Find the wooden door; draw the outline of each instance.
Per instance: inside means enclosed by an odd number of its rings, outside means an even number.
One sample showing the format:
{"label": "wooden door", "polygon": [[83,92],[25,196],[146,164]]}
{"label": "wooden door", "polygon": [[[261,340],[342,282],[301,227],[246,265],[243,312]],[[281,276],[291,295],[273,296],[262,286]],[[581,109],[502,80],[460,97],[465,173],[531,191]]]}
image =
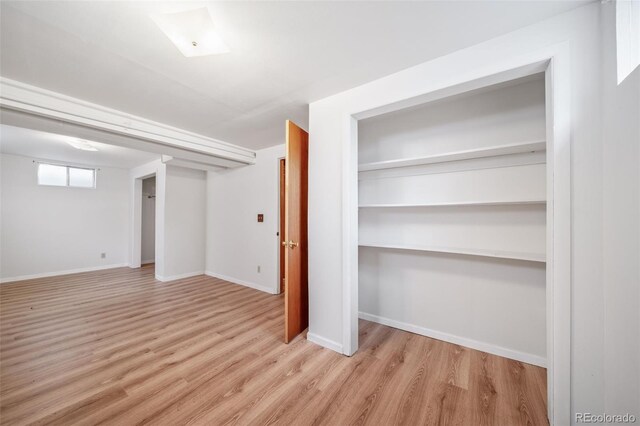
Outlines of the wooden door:
{"label": "wooden door", "polygon": [[286,126],[285,196],[285,239],[283,244],[286,248],[285,263],[285,342],[287,343],[308,327],[308,273],[307,262],[308,256],[307,233],[308,160],[308,133],[287,119]]}

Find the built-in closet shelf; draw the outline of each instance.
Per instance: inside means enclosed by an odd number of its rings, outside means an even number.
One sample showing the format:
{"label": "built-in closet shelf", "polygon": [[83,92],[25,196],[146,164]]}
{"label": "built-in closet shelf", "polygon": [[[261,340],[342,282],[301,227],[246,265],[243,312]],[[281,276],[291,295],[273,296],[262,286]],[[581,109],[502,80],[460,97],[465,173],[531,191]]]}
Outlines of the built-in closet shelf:
{"label": "built-in closet shelf", "polygon": [[525,205],[546,204],[546,200],[537,199],[535,200],[501,201],[471,201],[449,202],[441,202],[414,204],[409,203],[405,204],[367,204],[359,205],[359,208],[393,208],[426,207],[437,207],[460,206],[488,206],[511,205]]}
{"label": "built-in closet shelf", "polygon": [[365,247],[405,250],[455,254],[476,256],[498,258],[520,260],[546,263],[546,258],[545,254],[535,253],[527,253],[508,251],[504,251],[480,249],[464,249],[444,247],[424,246],[406,246],[371,243],[364,243],[360,242],[358,246]]}
{"label": "built-in closet shelf", "polygon": [[542,141],[525,142],[510,144],[493,146],[452,152],[427,156],[383,161],[359,164],[358,171],[367,171],[388,169],[421,165],[446,162],[498,156],[530,152],[544,151],[546,148],[546,143],[543,139]]}

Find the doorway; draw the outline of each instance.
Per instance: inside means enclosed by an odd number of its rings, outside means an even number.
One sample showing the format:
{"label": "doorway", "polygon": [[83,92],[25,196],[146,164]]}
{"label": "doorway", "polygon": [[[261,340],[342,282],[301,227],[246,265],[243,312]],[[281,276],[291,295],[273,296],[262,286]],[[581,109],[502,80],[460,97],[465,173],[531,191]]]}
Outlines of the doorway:
{"label": "doorway", "polygon": [[129,267],[138,268],[147,263],[153,263],[156,275],[162,277],[164,270],[164,248],[162,231],[164,227],[164,186],[165,178],[163,170],[154,163],[149,163],[149,166],[137,169],[132,172],[131,181],[132,188],[131,201],[132,226],[130,232],[130,258]]}
{"label": "doorway", "polygon": [[141,221],[141,263],[142,265],[155,263],[155,222],[156,210],[156,177],[152,176],[142,180]]}

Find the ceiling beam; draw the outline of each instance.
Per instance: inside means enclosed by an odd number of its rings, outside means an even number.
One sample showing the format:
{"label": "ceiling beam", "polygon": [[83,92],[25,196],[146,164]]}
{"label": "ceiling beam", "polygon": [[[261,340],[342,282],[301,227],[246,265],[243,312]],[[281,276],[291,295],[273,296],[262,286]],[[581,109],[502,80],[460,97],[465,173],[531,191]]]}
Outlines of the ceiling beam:
{"label": "ceiling beam", "polygon": [[197,134],[88,102],[5,78],[0,76],[0,106],[2,110],[1,121],[6,124],[80,137],[154,153],[163,154],[222,167],[236,167],[244,165],[254,164],[256,155],[254,151],[222,141]]}
{"label": "ceiling beam", "polygon": [[225,169],[222,167],[214,166],[196,161],[192,160],[186,160],[166,155],[161,155],[161,162],[168,165],[178,166],[188,168],[199,170],[208,171],[212,171],[217,172]]}

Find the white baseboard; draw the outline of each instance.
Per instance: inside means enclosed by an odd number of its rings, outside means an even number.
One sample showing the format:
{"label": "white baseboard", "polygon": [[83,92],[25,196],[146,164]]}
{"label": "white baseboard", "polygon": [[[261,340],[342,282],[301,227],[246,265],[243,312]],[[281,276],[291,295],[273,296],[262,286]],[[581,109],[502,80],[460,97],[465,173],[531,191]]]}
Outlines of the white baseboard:
{"label": "white baseboard", "polygon": [[546,368],[546,359],[543,357],[506,348],[496,345],[450,334],[403,322],[363,312],[359,312],[359,318],[418,334],[447,342],[456,344],[480,351],[489,353],[511,359]]}
{"label": "white baseboard", "polygon": [[172,281],[187,278],[204,274],[204,271],[193,271],[195,272],[191,272],[180,274],[169,276],[161,276],[157,274],[155,275],[155,279],[164,282]]}
{"label": "white baseboard", "polygon": [[271,294],[277,294],[274,289],[258,284],[253,283],[228,276],[210,271],[205,271],[205,275],[207,275],[212,277],[221,279],[232,283],[242,285],[248,287],[265,292]]}
{"label": "white baseboard", "polygon": [[307,334],[307,340],[311,342],[319,345],[326,348],[342,354],[342,344],[329,339],[327,339],[316,334],[309,332]]}
{"label": "white baseboard", "polygon": [[73,269],[60,271],[35,274],[1,278],[0,283],[6,283],[41,278],[73,274],[78,273],[95,271],[109,269],[124,267],[130,266],[128,263],[121,263],[117,264],[114,264],[97,266],[82,268]]}
{"label": "white baseboard", "polygon": [[154,263],[155,263],[155,259],[151,259],[149,260],[145,260],[141,261],[141,265],[149,264]]}

